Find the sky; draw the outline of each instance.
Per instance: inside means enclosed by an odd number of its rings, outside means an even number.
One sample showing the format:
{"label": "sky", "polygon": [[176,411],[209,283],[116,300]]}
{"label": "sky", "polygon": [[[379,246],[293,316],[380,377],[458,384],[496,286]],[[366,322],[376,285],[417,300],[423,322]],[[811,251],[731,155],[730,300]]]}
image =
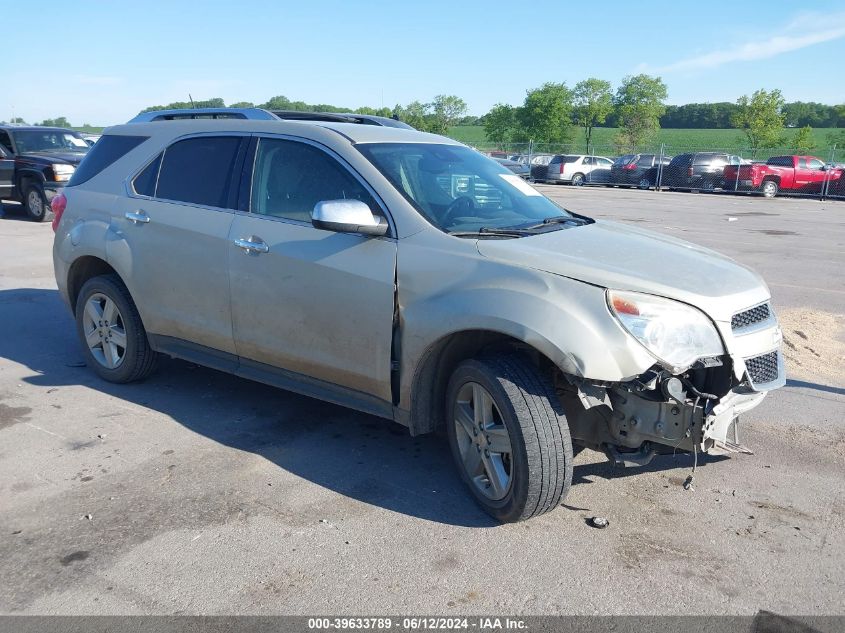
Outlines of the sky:
{"label": "sky", "polygon": [[692,2],[522,2],[491,0],[296,1],[231,0],[114,2],[40,0],[38,7],[54,17],[41,19],[27,0],[0,0],[0,20],[11,28],[4,29],[4,62],[0,68],[0,121],[18,115],[30,123],[65,115],[72,124],[109,125],[124,122],[148,105],[220,97],[227,103],[242,101],[263,102],[278,94],[295,100],[349,107],[406,104],[415,100],[425,102],[440,94],[455,94],[467,101],[469,114],[482,115],[497,103],[521,104],[526,91],[550,81],[571,85],[590,76],[609,80],[616,87],[624,76],[644,72],[660,76],[668,86],[668,103],[732,101],[759,88],[779,88],[787,100],[845,103],[845,2],[822,0],[810,4],[760,0]]}

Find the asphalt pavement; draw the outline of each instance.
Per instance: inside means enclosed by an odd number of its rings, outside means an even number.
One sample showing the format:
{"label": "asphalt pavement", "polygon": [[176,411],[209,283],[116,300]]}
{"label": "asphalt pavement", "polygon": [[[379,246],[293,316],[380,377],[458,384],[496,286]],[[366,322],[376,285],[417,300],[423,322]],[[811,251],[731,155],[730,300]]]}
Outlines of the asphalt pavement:
{"label": "asphalt pavement", "polygon": [[[721,251],[763,274],[794,347],[791,382],[742,419],[741,438],[756,454],[701,458],[692,492],[681,486],[693,466],[690,455],[663,456],[644,469],[613,469],[601,455],[586,450],[576,459],[572,492],[557,511],[520,524],[498,526],[477,508],[453,468],[445,441],[437,436],[411,438],[399,425],[179,361],[165,360],[155,375],[142,384],[114,385],[101,381],[85,366],[70,314],[60,302],[53,279],[50,224],[31,224],[10,204],[0,228],[0,612],[52,614],[461,614],[753,614],[763,609],[783,614],[842,614],[845,591],[845,426],[845,355],[845,203],[542,185],[540,189],[574,211],[672,234]],[[608,529],[591,528],[586,521],[595,514],[610,519]]]}

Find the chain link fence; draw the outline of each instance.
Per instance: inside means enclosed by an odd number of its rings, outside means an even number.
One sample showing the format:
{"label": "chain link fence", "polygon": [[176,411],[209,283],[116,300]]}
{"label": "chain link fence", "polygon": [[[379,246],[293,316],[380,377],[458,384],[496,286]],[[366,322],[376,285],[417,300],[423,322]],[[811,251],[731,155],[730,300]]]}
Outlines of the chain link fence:
{"label": "chain link fence", "polygon": [[481,146],[475,148],[496,158],[509,159],[529,166],[531,180],[555,184],[586,185],[663,190],[758,195],[767,197],[784,196],[845,200],[845,149],[834,146],[814,152],[812,156],[798,156],[793,148],[747,149],[653,144],[630,148],[624,151],[617,145],[587,145],[583,143],[540,144],[528,142]]}

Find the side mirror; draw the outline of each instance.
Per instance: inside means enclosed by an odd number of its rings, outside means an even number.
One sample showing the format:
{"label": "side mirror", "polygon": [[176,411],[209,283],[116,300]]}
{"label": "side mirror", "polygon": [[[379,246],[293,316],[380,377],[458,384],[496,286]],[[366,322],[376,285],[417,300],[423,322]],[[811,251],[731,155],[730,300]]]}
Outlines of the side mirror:
{"label": "side mirror", "polygon": [[311,214],[312,224],[316,228],[344,233],[356,233],[374,236],[382,236],[387,233],[389,226],[384,218],[374,216],[369,207],[360,200],[342,199],[322,201],[316,204]]}

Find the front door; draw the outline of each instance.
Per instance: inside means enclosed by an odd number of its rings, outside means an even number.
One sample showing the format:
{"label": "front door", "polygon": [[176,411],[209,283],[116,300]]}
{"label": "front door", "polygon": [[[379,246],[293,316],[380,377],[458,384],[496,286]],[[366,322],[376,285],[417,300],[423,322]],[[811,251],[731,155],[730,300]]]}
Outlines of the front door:
{"label": "front door", "polygon": [[[317,201],[354,198],[366,202],[376,215],[384,213],[365,185],[334,156],[309,143],[279,138],[260,138],[256,151],[248,213],[236,214],[229,237],[229,266],[234,334],[243,375],[262,378],[254,372],[276,372],[286,380],[304,380],[312,387],[303,391],[328,399],[345,400],[331,396],[337,386],[358,400],[350,405],[373,410],[361,401],[391,402],[390,378],[391,348],[394,306],[394,275],[397,247],[393,237],[376,238],[317,229],[310,223],[310,215]],[[255,247],[244,249],[244,241]]]}
{"label": "front door", "polygon": [[11,150],[11,143],[8,133],[0,129],[0,200],[11,198],[12,192],[14,173],[14,157]]}
{"label": "front door", "polygon": [[159,340],[158,346],[192,344],[200,346],[208,353],[214,350],[228,354],[232,363],[236,359],[232,333],[228,273],[227,268],[229,232],[234,214],[236,194],[234,185],[239,179],[243,150],[248,141],[237,136],[203,136],[177,141],[137,176],[132,184],[137,196],[121,198],[119,213],[114,221],[124,239],[110,246],[114,259],[129,258],[132,269],[126,280],[150,335],[169,338]]}

